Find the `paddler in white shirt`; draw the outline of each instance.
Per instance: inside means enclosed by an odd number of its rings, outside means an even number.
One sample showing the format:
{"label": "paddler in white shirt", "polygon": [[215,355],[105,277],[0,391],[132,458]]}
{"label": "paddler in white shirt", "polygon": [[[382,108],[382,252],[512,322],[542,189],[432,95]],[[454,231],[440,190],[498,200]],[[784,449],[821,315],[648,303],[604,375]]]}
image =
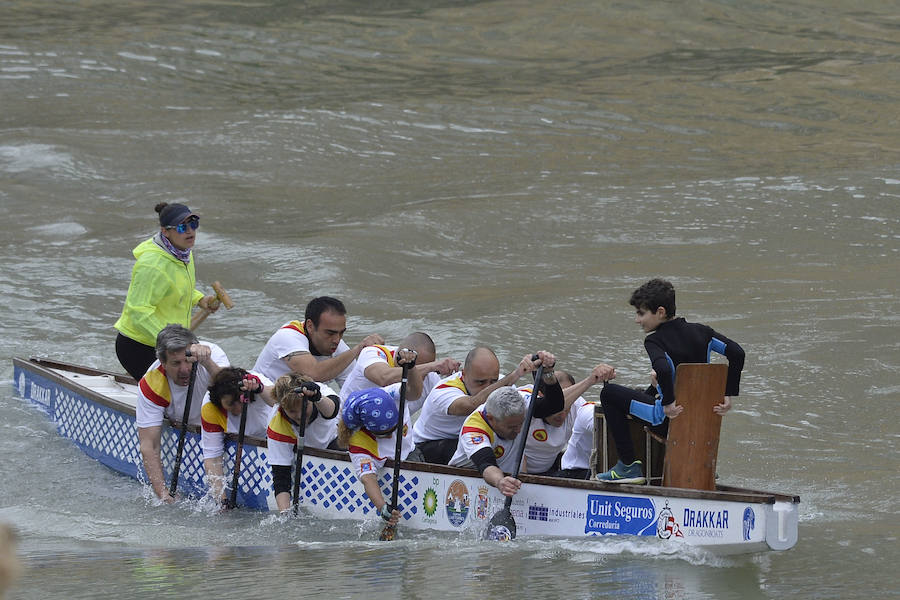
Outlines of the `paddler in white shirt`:
{"label": "paddler in white shirt", "polygon": [[[405,460],[413,449],[409,411],[405,405],[402,417],[402,427],[398,432],[399,402],[402,383],[398,382],[385,387],[370,388],[352,393],[341,409],[341,419],[338,425],[340,443],[347,445],[355,474],[362,484],[365,494],[374,506],[376,514],[392,526],[397,524],[401,516],[398,507],[391,506],[384,496],[378,482],[378,472],[384,465],[387,459],[395,456],[398,434],[402,438],[400,460]],[[420,374],[410,368],[408,376],[406,392],[408,396],[418,396],[421,392],[422,381]],[[397,359],[399,364],[415,363],[415,352],[407,349],[399,349]]]}
{"label": "paddler in white shirt", "polygon": [[[573,430],[577,414],[577,408],[585,402],[581,395],[594,384],[611,379],[615,377],[615,368],[605,364],[599,364],[594,368],[589,376],[576,384],[573,376],[564,371],[557,371],[557,377],[563,390],[565,400],[563,410],[545,417],[532,420],[525,447],[525,465],[522,471],[530,474],[546,476],[557,476],[562,454],[565,450]],[[532,385],[518,388],[524,396],[530,397]]]}
{"label": "paddler in white shirt", "polygon": [[144,468],[154,493],[165,502],[170,503],[175,500],[169,493],[163,473],[160,452],[162,426],[165,419],[181,422],[185,407],[192,365],[198,363],[197,371],[193,389],[188,425],[199,426],[202,400],[211,379],[221,368],[229,365],[228,358],[219,346],[210,342],[200,342],[191,331],[180,325],[170,324],[161,330],[157,337],[156,350],[157,358],[139,382],[136,412],[139,446]]}
{"label": "paddler in white shirt", "polygon": [[357,357],[364,348],[376,344],[383,344],[384,340],[380,335],[372,334],[366,337],[358,344],[351,348],[343,339],[346,329],[346,308],[340,300],[324,295],[310,301],[306,307],[304,321],[294,320],[285,324],[272,335],[261,352],[252,370],[260,373],[273,381],[288,373],[293,372],[310,377],[313,381],[328,383],[334,380],[340,386],[349,374]]}
{"label": "paddler in white shirt", "polygon": [[345,401],[353,392],[373,387],[383,387],[400,381],[403,368],[396,363],[396,353],[398,348],[406,348],[416,352],[416,366],[412,369],[419,372],[423,380],[423,389],[421,395],[417,398],[410,397],[407,401],[411,415],[417,413],[428,394],[442,378],[448,376],[459,369],[460,363],[452,358],[436,359],[436,349],[432,338],[424,332],[415,332],[405,337],[398,346],[393,346],[378,344],[366,347],[360,353],[352,370],[340,390],[341,401]]}
{"label": "paddler in white shirt", "polygon": [[218,502],[225,503],[225,476],[223,470],[223,459],[226,433],[238,433],[245,404],[247,413],[244,433],[246,437],[265,438],[268,424],[274,411],[275,400],[272,391],[272,382],[263,376],[237,367],[223,367],[212,379],[201,408],[201,446],[210,496]]}
{"label": "paddler in white shirt", "polygon": [[[517,452],[523,432],[523,426],[531,395],[526,398],[514,386],[505,386],[492,391],[484,405],[476,409],[465,421],[460,432],[458,448],[450,461],[450,466],[473,467],[480,472],[485,482],[495,487],[505,496],[514,496],[521,486],[521,480],[507,474],[516,471]],[[553,368],[556,362],[554,355],[541,350],[536,356],[530,355],[522,359],[529,365],[529,371],[535,371],[539,365],[543,367],[541,382],[535,382],[543,393],[535,401],[533,418],[540,418],[559,412],[564,407],[564,396]]]}
{"label": "paddler in white shirt", "polygon": [[[296,468],[297,446],[302,436],[304,448],[337,449],[338,415],[341,403],[338,394],[324,383],[315,383],[307,376],[292,373],[281,376],[275,383],[274,394],[278,407],[267,426],[267,457],[272,473],[272,488],[279,511],[287,510],[291,505],[292,474]],[[305,414],[307,422],[301,426]]]}
{"label": "paddler in white shirt", "polygon": [[456,452],[460,429],[468,416],[475,410],[483,405],[490,393],[499,388],[513,384],[527,372],[534,370],[529,356],[523,359],[513,371],[500,379],[500,363],[494,351],[486,346],[476,346],[467,354],[462,371],[441,380],[427,396],[422,407],[420,415],[413,427],[413,440],[416,445],[416,451],[410,460],[423,460],[430,463],[447,464]]}

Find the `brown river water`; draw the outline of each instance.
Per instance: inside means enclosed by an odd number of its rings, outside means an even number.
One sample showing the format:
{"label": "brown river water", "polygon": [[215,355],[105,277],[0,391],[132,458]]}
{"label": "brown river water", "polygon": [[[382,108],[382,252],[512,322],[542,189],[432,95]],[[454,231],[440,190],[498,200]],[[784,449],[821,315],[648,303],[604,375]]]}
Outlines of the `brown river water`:
{"label": "brown river water", "polygon": [[[99,598],[281,595],[338,598],[875,598],[898,597],[900,433],[895,414],[900,396],[900,140],[900,6],[895,2],[822,0],[661,2],[533,1],[271,1],[0,1],[0,375],[0,519],[17,527],[24,572],[9,598]],[[627,298],[638,284],[659,275],[676,283],[679,314],[711,325],[743,345],[748,356],[737,406],[724,421],[718,468],[723,483],[800,495],[799,543],[790,551],[729,558],[633,539],[519,541],[499,546],[456,536],[409,532],[392,545],[377,542],[378,523],[322,522],[240,511],[220,516],[192,502],[157,507],[140,484],[108,471],[56,435],[53,424],[13,393],[11,358],[36,354],[118,371],[112,326],[125,298],[134,246],[154,232],[154,203],[178,199],[202,215],[195,254],[202,287],[221,280],[237,306],[209,317],[200,333],[223,346],[234,364],[250,366],[269,335],[320,293],[341,297],[349,308],[348,342],[377,331],[393,342],[417,328],[432,333],[440,354],[461,358],[477,341],[496,347],[506,373],[523,354],[545,347],[578,377],[602,360],[617,366],[620,383],[644,385],[649,367]]]}

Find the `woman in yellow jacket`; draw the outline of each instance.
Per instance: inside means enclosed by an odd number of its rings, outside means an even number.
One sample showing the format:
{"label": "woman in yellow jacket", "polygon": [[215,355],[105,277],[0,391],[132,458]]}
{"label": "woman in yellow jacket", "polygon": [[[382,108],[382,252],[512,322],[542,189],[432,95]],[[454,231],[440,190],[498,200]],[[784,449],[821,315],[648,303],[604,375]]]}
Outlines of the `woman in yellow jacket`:
{"label": "woman in yellow jacket", "polygon": [[200,218],[186,206],[178,203],[160,203],[154,208],[159,215],[160,231],[151,238],[138,245],[133,251],[136,261],[122,314],[114,326],[119,332],[116,341],[116,352],[122,366],[135,380],[139,380],[156,358],[155,349],[157,335],[167,324],[176,323],[189,328],[194,305],[212,311],[219,307],[215,295],[205,296],[195,289],[196,279],[192,251]]}

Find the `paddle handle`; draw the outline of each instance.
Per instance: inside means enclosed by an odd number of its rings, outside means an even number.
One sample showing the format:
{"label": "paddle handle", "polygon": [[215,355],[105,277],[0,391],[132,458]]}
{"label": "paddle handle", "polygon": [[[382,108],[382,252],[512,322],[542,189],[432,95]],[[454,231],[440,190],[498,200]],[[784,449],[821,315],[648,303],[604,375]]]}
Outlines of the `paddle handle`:
{"label": "paddle handle", "polygon": [[[215,281],[212,285],[216,298],[229,310],[234,307],[234,304],[225,290],[219,281]],[[204,308],[192,317],[190,327],[191,330],[196,329],[213,311]]]}
{"label": "paddle handle", "polygon": [[[236,448],[231,489],[229,503],[230,508],[236,507],[239,479],[241,464],[247,417],[249,402],[244,402],[242,405],[242,410],[238,436],[237,448]],[[248,399],[252,401],[252,393],[247,391]]]}
{"label": "paddle handle", "polygon": [[[189,418],[193,392],[199,362],[194,362],[192,366],[187,390],[184,410],[181,425],[181,429],[178,442],[169,493],[174,497],[176,493],[187,427]],[[189,350],[184,353],[187,356],[191,355]]]}
{"label": "paddle handle", "polygon": [[307,418],[307,399],[301,390],[300,394],[303,402],[301,408],[301,417],[298,431],[298,435],[296,451],[295,472],[292,494],[292,507],[294,516],[299,513],[300,492],[302,473],[302,464],[305,445],[305,433]]}

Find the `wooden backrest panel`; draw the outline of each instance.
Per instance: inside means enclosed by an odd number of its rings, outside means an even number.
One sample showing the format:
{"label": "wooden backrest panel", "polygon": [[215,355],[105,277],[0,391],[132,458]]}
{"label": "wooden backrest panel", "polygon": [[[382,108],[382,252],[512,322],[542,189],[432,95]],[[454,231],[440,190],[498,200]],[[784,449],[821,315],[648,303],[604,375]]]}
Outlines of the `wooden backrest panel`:
{"label": "wooden backrest panel", "polygon": [[684,406],[683,412],[669,423],[663,474],[663,486],[704,490],[714,490],[717,455],[721,423],[721,416],[713,412],[713,406],[721,403],[724,397],[728,368],[727,364],[706,364],[684,363],[677,366],[675,388],[675,403]]}

